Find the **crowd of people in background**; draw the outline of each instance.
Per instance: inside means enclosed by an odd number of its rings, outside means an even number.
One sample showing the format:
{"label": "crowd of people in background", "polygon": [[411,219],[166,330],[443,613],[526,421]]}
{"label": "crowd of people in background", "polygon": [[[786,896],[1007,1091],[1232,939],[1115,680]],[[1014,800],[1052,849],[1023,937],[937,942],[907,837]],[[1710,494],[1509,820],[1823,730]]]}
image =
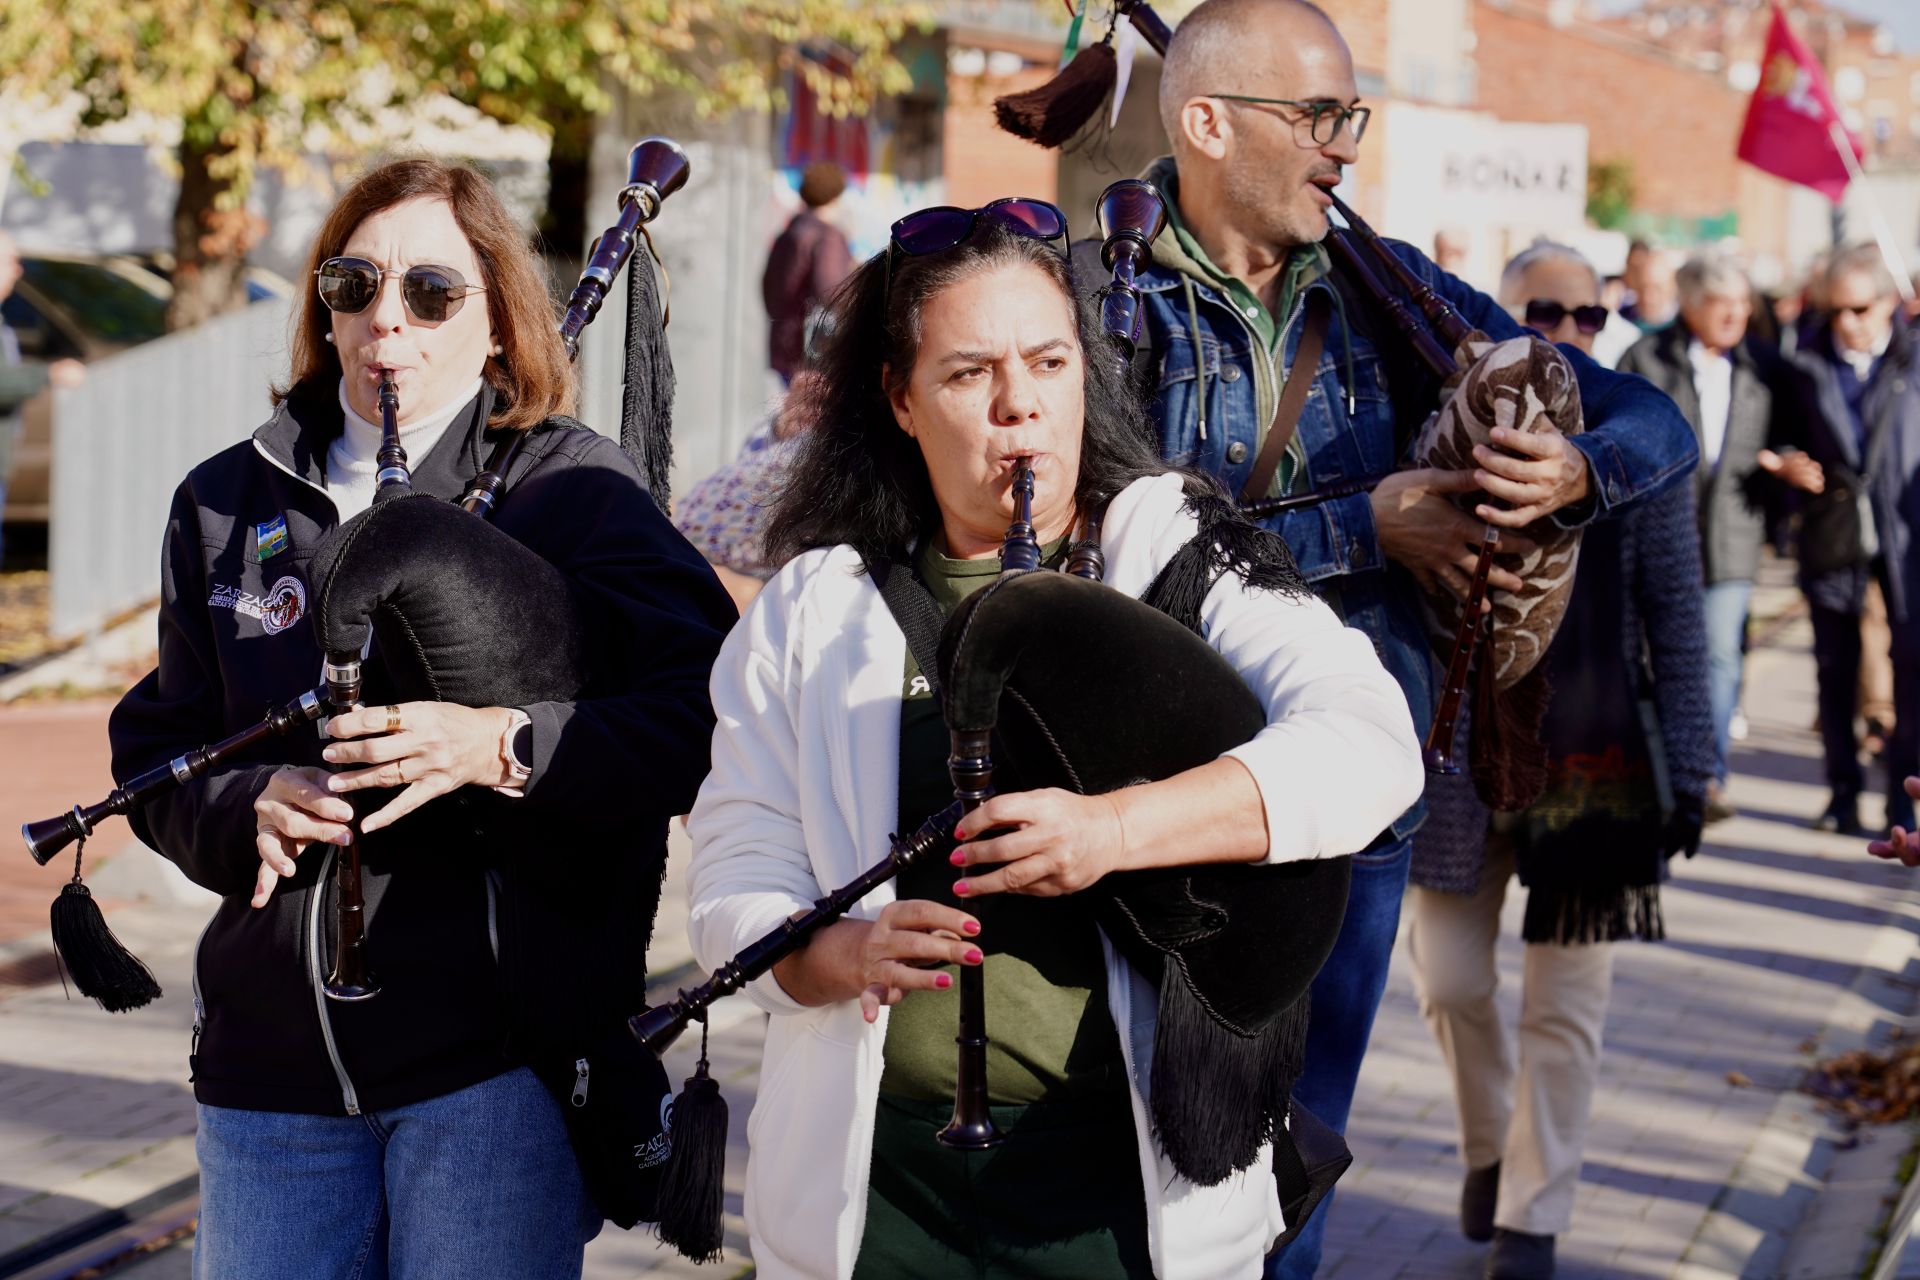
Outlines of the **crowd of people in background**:
{"label": "crowd of people in background", "polygon": [[[1694,428],[1703,456],[1695,481],[1717,761],[1705,816],[1710,823],[1732,815],[1724,790],[1730,744],[1745,732],[1739,699],[1753,583],[1768,547],[1793,558],[1814,629],[1819,718],[1830,798],[1810,820],[1821,830],[1865,834],[1859,801],[1870,782],[1861,756],[1884,759],[1886,804],[1883,828],[1913,829],[1913,802],[1900,783],[1917,769],[1911,711],[1920,645],[1915,636],[1915,500],[1898,486],[1920,447],[1920,405],[1911,367],[1920,302],[1905,296],[1876,246],[1851,244],[1815,257],[1798,287],[1763,292],[1736,255],[1709,248],[1688,256],[1636,240],[1621,275],[1601,280],[1597,303],[1578,316],[1554,303],[1551,270],[1532,267],[1537,284],[1525,297],[1514,294],[1515,275],[1543,257],[1583,262],[1574,250],[1542,243],[1518,255],[1507,271],[1507,301],[1516,314],[1557,342],[1587,338],[1594,358],[1647,378],[1674,399]],[[1624,323],[1635,339],[1610,353],[1606,335]]]}

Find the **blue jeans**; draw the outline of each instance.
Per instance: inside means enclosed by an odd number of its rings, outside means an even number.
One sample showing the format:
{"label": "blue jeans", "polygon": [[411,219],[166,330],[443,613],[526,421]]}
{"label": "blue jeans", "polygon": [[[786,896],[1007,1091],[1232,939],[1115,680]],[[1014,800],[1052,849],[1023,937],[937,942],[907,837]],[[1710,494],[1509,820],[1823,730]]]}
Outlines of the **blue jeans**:
{"label": "blue jeans", "polygon": [[[1386,983],[1410,866],[1411,840],[1403,838],[1355,856],[1352,862],[1352,883],[1346,912],[1334,949],[1312,984],[1310,1018],[1304,1070],[1293,1092],[1302,1105],[1330,1127],[1345,1134],[1361,1063]],[[1296,1239],[1266,1261],[1265,1280],[1310,1280],[1319,1265],[1325,1224],[1335,1196],[1331,1190]]]}
{"label": "blue jeans", "polygon": [[1704,608],[1708,650],[1709,690],[1716,749],[1717,781],[1724,783],[1728,775],[1730,746],[1729,727],[1732,716],[1738,705],[1743,673],[1745,629],[1753,583],[1743,580],[1716,583],[1706,587]]}
{"label": "blue jeans", "polygon": [[578,1280],[586,1243],[598,1233],[602,1218],[585,1189],[556,1101],[524,1067],[437,1099],[359,1116],[322,1116],[201,1106],[196,1148],[201,1170],[201,1211],[193,1258],[195,1280],[425,1280],[455,1276],[510,1276],[520,1280]]}

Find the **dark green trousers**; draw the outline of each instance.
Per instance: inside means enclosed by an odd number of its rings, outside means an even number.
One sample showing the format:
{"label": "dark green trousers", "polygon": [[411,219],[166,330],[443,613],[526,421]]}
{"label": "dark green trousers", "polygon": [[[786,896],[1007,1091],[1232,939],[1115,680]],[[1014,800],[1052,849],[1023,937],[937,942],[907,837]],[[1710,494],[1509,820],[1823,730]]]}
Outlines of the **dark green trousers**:
{"label": "dark green trousers", "polygon": [[987,1152],[950,1152],[933,1138],[951,1117],[951,1104],[880,1094],[865,1228],[853,1280],[1086,1280],[1090,1277],[1152,1277],[1137,1140],[1127,1095],[1120,1089],[1089,1100],[992,1107],[992,1118],[1006,1140]]}

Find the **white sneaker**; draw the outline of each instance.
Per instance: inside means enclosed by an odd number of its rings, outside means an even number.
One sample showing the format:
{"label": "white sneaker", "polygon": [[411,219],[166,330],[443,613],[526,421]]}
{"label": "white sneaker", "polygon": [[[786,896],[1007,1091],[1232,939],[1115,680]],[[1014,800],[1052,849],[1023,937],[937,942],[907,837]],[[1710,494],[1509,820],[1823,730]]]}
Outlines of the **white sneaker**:
{"label": "white sneaker", "polygon": [[1742,742],[1747,739],[1749,731],[1749,722],[1742,712],[1736,711],[1730,716],[1728,734],[1731,741]]}

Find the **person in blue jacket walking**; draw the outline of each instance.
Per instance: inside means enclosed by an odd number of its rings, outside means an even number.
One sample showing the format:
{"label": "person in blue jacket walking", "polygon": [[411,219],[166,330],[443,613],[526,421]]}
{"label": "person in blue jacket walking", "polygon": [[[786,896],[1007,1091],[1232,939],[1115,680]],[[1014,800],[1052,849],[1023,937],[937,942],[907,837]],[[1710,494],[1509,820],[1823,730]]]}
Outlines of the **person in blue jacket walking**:
{"label": "person in blue jacket walking", "polygon": [[[1547,515],[1570,527],[1623,512],[1683,478],[1698,459],[1692,432],[1669,399],[1640,378],[1616,375],[1572,350],[1588,431],[1572,440],[1553,434],[1504,441],[1513,454],[1482,450],[1475,471],[1398,470],[1407,439],[1437,401],[1438,389],[1380,310],[1333,270],[1321,241],[1329,230],[1327,193],[1356,159],[1367,121],[1346,43],[1324,12],[1303,0],[1205,0],[1178,25],[1163,68],[1159,110],[1174,150],[1144,173],[1168,199],[1170,222],[1141,278],[1147,332],[1134,371],[1167,460],[1208,471],[1239,495],[1260,466],[1263,495],[1335,494],[1272,518],[1310,583],[1347,622],[1367,635],[1403,689],[1422,735],[1433,717],[1435,678],[1419,591],[1435,581],[1464,594],[1484,520],[1515,530]],[[1305,1072],[1295,1096],[1319,1118],[1344,1131],[1362,1058],[1384,985],[1408,875],[1409,839],[1426,812],[1418,802],[1355,856],[1351,898],[1337,947],[1315,982]],[[1500,339],[1523,331],[1494,301],[1443,272],[1410,245],[1392,249],[1480,329]],[[1314,379],[1290,438],[1263,467],[1261,456],[1285,381],[1298,372]],[[1311,1277],[1319,1263],[1324,1212],[1267,1267],[1272,1277]],[[1293,368],[1307,320],[1324,313],[1322,355],[1311,370]],[[1448,499],[1476,489],[1489,496],[1470,518]],[[1516,590],[1518,579],[1496,567],[1492,586]]]}

